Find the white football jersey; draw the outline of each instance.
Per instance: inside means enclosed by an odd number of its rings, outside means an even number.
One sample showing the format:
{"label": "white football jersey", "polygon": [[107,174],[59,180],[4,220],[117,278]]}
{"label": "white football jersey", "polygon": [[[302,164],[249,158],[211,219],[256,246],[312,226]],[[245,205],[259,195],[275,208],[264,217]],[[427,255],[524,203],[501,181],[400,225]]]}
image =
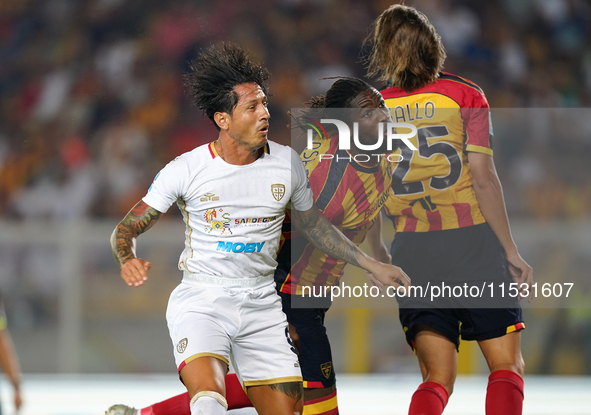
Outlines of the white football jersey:
{"label": "white football jersey", "polygon": [[234,165],[226,163],[217,153],[213,143],[201,146],[176,158],[159,172],[143,201],[163,214],[176,201],[186,223],[185,248],[180,257],[179,269],[200,275],[229,278],[252,278],[272,275],[277,264],[276,259],[286,207],[290,201],[293,208],[300,211],[309,210],[313,204],[313,197],[302,162],[294,149],[269,141],[262,157],[247,165]]}

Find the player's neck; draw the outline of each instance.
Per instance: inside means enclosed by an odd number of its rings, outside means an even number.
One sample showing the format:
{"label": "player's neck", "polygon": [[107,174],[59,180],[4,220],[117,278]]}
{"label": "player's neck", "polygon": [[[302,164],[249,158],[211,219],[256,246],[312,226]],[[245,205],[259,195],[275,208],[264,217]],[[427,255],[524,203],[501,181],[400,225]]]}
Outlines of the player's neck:
{"label": "player's neck", "polygon": [[232,138],[221,133],[219,137],[214,143],[215,148],[218,154],[226,163],[234,165],[247,165],[252,163],[262,156],[264,152],[264,145],[258,148],[253,149],[243,144],[242,145]]}

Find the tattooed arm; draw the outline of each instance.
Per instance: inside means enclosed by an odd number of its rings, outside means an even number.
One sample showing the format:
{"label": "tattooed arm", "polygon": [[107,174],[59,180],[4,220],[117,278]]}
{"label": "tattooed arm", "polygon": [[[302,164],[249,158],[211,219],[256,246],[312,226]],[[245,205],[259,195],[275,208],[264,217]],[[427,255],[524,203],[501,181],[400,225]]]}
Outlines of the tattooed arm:
{"label": "tattooed arm", "polygon": [[384,284],[396,286],[402,285],[406,286],[410,286],[410,278],[398,267],[377,261],[365,253],[344,235],[331,223],[323,216],[314,204],[311,209],[303,212],[292,209],[292,221],[295,226],[312,244],[316,248],[333,257],[350,263],[374,274],[378,280]]}
{"label": "tattooed arm", "polygon": [[152,265],[148,262],[135,256],[135,242],[137,237],[152,227],[162,214],[145,203],[141,201],[135,205],[120,223],[116,227],[111,236],[110,242],[112,251],[116,261],[121,268],[121,278],[130,286],[141,286],[147,279],[147,272]]}

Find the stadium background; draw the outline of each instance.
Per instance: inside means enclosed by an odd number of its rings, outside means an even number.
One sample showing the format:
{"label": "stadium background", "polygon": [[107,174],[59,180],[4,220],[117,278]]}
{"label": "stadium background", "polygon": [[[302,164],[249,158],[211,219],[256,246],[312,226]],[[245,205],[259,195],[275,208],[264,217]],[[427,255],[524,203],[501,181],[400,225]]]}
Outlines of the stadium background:
{"label": "stadium background", "polygon": [[[168,295],[181,277],[175,266],[182,244],[182,217],[173,208],[151,232],[140,238],[139,253],[153,263],[150,282],[140,289],[129,289],[121,282],[107,242],[112,229],[134,203],[142,197],[157,171],[170,159],[216,137],[212,124],[191,106],[180,79],[199,49],[222,39],[240,43],[271,70],[271,139],[289,144],[286,112],[327,88],[319,77],[341,75],[364,76],[362,41],[371,22],[391,1],[268,0],[256,1],[8,0],[0,4],[0,290],[5,300],[11,330],[25,373],[170,373],[174,367],[164,316]],[[580,306],[526,309],[527,329],[522,339],[528,374],[591,374],[591,298],[588,280],[591,267],[591,139],[588,107],[591,102],[591,5],[584,0],[467,1],[419,0],[405,2],[425,12],[441,35],[448,54],[445,70],[468,78],[483,87],[491,106],[503,117],[513,118],[511,128],[496,129],[495,160],[503,183],[511,221],[523,256],[533,265],[537,280],[575,282]],[[395,310],[369,307],[358,309],[336,307],[327,314],[337,371],[353,373],[417,373],[416,363],[404,341]],[[462,345],[461,373],[483,373],[487,370],[472,346]],[[558,109],[562,122],[550,123]]]}

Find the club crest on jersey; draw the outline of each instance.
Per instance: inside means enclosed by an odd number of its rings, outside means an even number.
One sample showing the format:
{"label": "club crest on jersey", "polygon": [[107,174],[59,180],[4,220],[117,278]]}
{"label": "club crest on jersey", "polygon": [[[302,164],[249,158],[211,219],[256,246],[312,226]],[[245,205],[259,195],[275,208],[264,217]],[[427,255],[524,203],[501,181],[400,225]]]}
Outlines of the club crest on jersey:
{"label": "club crest on jersey", "polygon": [[272,193],[274,198],[278,201],[279,201],[284,197],[285,193],[285,186],[282,184],[272,184],[271,187]]}
{"label": "club crest on jersey", "polygon": [[331,362],[327,362],[320,365],[321,370],[326,379],[328,379],[330,376],[332,367]]}
{"label": "club crest on jersey", "polygon": [[184,338],[180,340],[176,347],[176,348],[179,353],[183,353],[186,349],[188,344],[188,339],[186,338]]}

